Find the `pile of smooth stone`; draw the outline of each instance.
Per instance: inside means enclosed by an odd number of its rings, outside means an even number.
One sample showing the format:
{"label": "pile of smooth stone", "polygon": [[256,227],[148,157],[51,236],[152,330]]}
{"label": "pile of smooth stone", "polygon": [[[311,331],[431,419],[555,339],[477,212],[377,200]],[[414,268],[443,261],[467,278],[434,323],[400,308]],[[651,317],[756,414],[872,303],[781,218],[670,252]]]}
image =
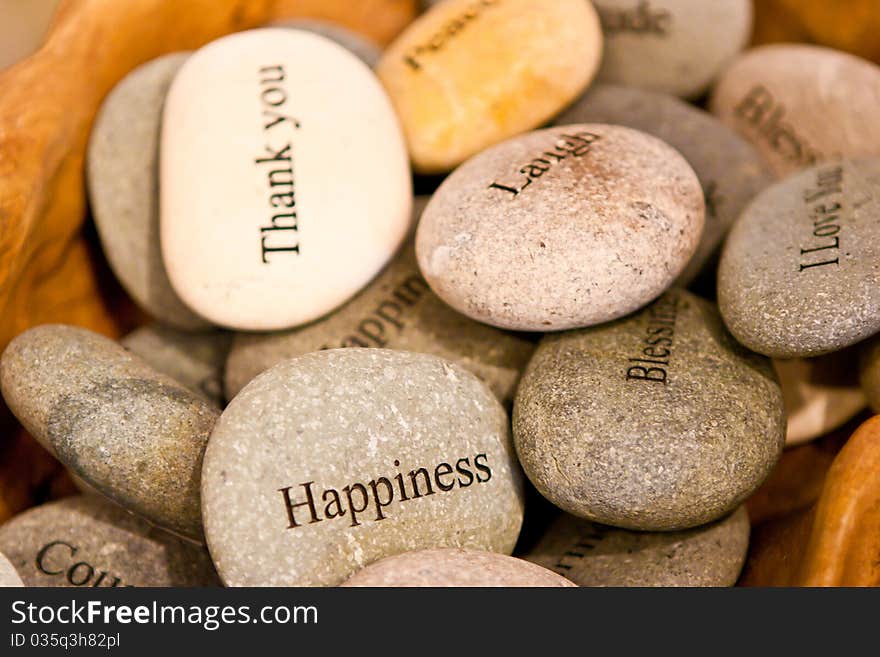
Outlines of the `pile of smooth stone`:
{"label": "pile of smooth stone", "polygon": [[[156,320],[117,342],[79,327],[46,324],[23,332],[8,345],[0,365],[3,397],[25,428],[75,475],[85,494],[35,507],[0,526],[0,580],[38,586],[401,586],[734,585],[748,552],[749,522],[743,502],[766,480],[786,445],[815,439],[851,419],[871,400],[880,410],[880,327],[880,158],[880,68],[850,55],[810,45],[778,45],[747,50],[753,9],[747,0],[556,0],[444,0],[432,6],[384,51],[337,26],[302,21],[233,34],[195,51],[167,55],[133,70],[106,98],[90,137],[86,170],[92,213],[108,262],[131,297]],[[823,355],[851,361],[851,383],[822,380]],[[854,379],[860,354],[864,391]]]}

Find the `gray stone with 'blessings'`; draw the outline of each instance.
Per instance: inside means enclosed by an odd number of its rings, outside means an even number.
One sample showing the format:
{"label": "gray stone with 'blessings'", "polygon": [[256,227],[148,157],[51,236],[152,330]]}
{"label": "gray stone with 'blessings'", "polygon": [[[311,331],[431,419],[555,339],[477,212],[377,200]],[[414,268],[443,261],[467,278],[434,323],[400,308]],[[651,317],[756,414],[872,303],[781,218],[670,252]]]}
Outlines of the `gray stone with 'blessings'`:
{"label": "gray stone with 'blessings'", "polygon": [[202,483],[203,512],[207,542],[220,575],[228,586],[337,585],[371,562],[387,556],[432,547],[463,547],[510,553],[516,542],[523,516],[522,478],[509,436],[508,417],[490,389],[460,366],[430,355],[376,349],[336,349],[309,354],[280,363],[252,381],[231,401],[212,433],[205,456]]}

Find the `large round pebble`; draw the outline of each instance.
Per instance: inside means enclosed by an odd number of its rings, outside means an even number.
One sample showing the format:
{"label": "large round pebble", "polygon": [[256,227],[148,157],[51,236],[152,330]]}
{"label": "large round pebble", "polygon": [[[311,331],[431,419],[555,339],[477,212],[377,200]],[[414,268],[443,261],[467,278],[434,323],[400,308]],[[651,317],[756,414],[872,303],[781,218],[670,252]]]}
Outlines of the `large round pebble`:
{"label": "large round pebble", "polygon": [[750,349],[777,358],[814,356],[836,351],[880,332],[880,157],[864,160],[825,163],[794,175],[765,190],[748,207],[732,229],[723,249],[718,275],[718,301],[725,322],[736,338]]}
{"label": "large round pebble", "polygon": [[583,0],[555,0],[541,4],[526,0],[448,0],[435,6],[410,25],[386,50],[376,69],[395,105],[405,131],[414,168],[421,173],[445,173],[487,147],[544,124],[582,93],[595,74],[600,60],[602,39],[598,18],[591,4]]}
{"label": "large round pebble", "polygon": [[154,527],[99,496],[88,495],[70,497],[25,511],[0,527],[0,551],[6,553],[26,586],[103,588],[132,586],[171,587],[219,586],[220,582],[206,549]]}
{"label": "large round pebble", "polygon": [[193,54],[178,72],[166,99],[161,148],[161,247],[166,268],[176,292],[195,311],[222,326],[244,330],[277,330],[304,324],[342,305],[381,270],[402,242],[408,228],[412,198],[409,166],[403,135],[387,95],[369,68],[343,47],[322,36],[300,30],[269,28],[238,33],[219,39]]}
{"label": "large round pebble", "polygon": [[488,324],[516,330],[551,331],[592,325],[620,317],[640,308],[663,292],[679,275],[696,250],[704,224],[704,198],[696,175],[681,155],[659,139],[626,127],[597,124],[576,124],[532,132],[489,149],[462,165],[442,183],[425,210],[418,226],[416,248],[420,270],[439,297],[461,313]]}
{"label": "large round pebble", "polygon": [[880,123],[877,119],[877,108],[880,103],[880,67],[854,56],[827,48],[803,44],[781,44],[758,47],[748,51],[734,61],[718,80],[710,102],[712,112],[754,144],[779,176],[834,158],[855,158],[880,154]]}
{"label": "large round pebble", "polygon": [[679,151],[693,168],[701,183],[705,202],[705,227],[696,251],[676,281],[677,285],[686,286],[699,274],[721,243],[725,235],[748,202],[774,179],[755,148],[727,126],[708,113],[670,95],[629,87],[601,83],[593,87],[572,107],[557,118],[556,125],[583,123],[605,123],[623,125],[648,133],[664,141]]}
{"label": "large round pebble", "polygon": [[473,375],[456,365],[429,355],[374,349],[335,349],[287,360],[259,376],[235,397],[217,423],[205,455],[202,495],[206,538],[217,568],[227,586],[337,585],[368,564],[385,556],[432,547],[463,547],[510,553],[517,539],[523,515],[522,478],[509,436],[507,415],[490,390]]}
{"label": "large round pebble", "polygon": [[86,165],[87,180],[92,213],[105,255],[116,276],[134,300],[155,318],[173,326],[189,330],[207,328],[210,324],[184,304],[172,287],[162,260],[159,237],[159,142],[163,107],[169,86],[190,53],[173,53],[143,64],[127,75],[107,96],[96,118],[89,141]]}
{"label": "large round pebble", "polygon": [[727,587],[735,584],[746,557],[750,527],[746,507],[740,507],[736,512],[718,521],[689,530],[673,532],[635,532],[594,523],[565,513],[553,523],[536,547],[525,558],[558,573],[581,586],[648,587]]}
{"label": "large round pebble", "polygon": [[379,46],[365,36],[332,22],[315,19],[299,18],[301,19],[289,19],[273,22],[271,26],[297,29],[312,32],[328,38],[349,50],[370,67],[375,66],[381,56],[382,51]]}
{"label": "large round pebble", "polygon": [[752,0],[593,0],[602,22],[605,48],[598,78],[602,81],[635,86],[668,93],[685,98],[693,98],[702,94],[720,71],[748,43],[752,26]]}
{"label": "large round pebble", "polygon": [[518,558],[479,550],[447,548],[417,551],[384,558],[364,568],[342,585],[349,587],[570,587],[575,586],[572,582],[549,570]]}
{"label": "large round pebble", "polygon": [[14,566],[4,554],[0,553],[0,588],[23,587],[24,585]]}
{"label": "large round pebble", "polygon": [[190,390],[204,396],[216,406],[221,407],[224,401],[223,378],[225,364],[234,336],[230,333],[218,331],[193,333],[183,332],[157,324],[151,324],[135,330],[119,341],[121,345],[138,356],[157,371],[167,375]]}
{"label": "large round pebble", "polygon": [[685,291],[671,290],[639,313],[602,327],[545,336],[526,370],[515,399],[513,422],[515,446],[526,474],[539,491],[555,505],[579,517],[627,529],[661,531],[684,529],[710,522],[732,511],[765,480],[782,452],[785,424],[782,396],[769,361],[740,347],[726,331],[713,305]]}
{"label": "large round pebble", "polygon": [[0,361],[0,385],[7,405],[30,433],[88,484],[128,509],[161,526],[195,538],[201,537],[199,476],[204,448],[219,411],[209,401],[155,370],[111,340],[87,330],[63,325],[43,325],[22,333],[9,344]]}
{"label": "large round pebble", "polygon": [[330,316],[304,327],[287,332],[267,334],[237,334],[226,368],[226,391],[230,399],[258,374],[285,359],[328,348],[353,347],[377,347],[432,354],[456,362],[482,379],[504,404],[511,402],[518,380],[534,348],[531,341],[474,321],[450,308],[431,291],[418,269],[413,244],[410,240],[380,276],[345,306]]}

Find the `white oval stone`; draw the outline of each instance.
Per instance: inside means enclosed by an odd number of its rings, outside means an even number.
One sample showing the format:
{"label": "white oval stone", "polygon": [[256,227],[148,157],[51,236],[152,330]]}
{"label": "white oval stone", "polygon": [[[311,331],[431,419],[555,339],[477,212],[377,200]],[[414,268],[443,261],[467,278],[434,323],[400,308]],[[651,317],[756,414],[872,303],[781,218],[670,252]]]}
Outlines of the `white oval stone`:
{"label": "white oval stone", "polygon": [[272,28],[236,33],[215,41],[192,55],[175,78],[166,101],[161,148],[161,236],[163,257],[171,283],[181,298],[201,315],[218,324],[242,330],[286,329],[315,319],[340,306],[376,275],[398,248],[408,229],[412,197],[407,151],[399,124],[386,94],[372,72],[355,55],[324,37],[298,30]]}

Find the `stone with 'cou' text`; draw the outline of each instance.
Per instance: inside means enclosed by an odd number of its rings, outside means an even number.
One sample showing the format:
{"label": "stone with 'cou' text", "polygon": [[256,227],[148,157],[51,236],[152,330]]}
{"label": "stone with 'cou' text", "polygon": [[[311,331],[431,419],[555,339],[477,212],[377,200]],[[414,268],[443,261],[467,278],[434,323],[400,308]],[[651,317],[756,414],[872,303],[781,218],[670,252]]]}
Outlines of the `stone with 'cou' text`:
{"label": "stone with 'cou' text", "polygon": [[737,339],[752,350],[777,358],[814,356],[837,351],[880,332],[880,157],[860,160],[846,160],[821,164],[785,179],[761,193],[744,212],[731,231],[723,250],[718,275],[718,301],[725,323]]}
{"label": "stone with 'cou' text", "polygon": [[168,587],[218,586],[220,582],[206,548],[154,527],[101,497],[94,495],[80,495],[41,505],[20,514],[0,527],[0,552],[6,554],[26,586],[104,588],[137,586]]}
{"label": "stone with 'cou' text", "polygon": [[430,547],[463,547],[510,554],[516,542],[523,516],[522,476],[511,444],[506,413],[488,387],[458,365],[426,354],[362,348],[325,350],[284,361],[253,379],[231,402],[216,425],[206,450],[202,480],[202,507],[208,545],[223,581],[230,586],[337,585],[371,562],[387,556]]}
{"label": "stone with 'cou' text", "polygon": [[273,28],[238,33],[216,40],[193,54],[175,77],[166,100],[161,143],[160,231],[162,254],[171,284],[183,301],[201,315],[219,325],[242,330],[275,330],[293,327],[315,319],[343,304],[380,271],[401,244],[409,225],[412,197],[409,165],[403,135],[387,95],[371,70],[348,50],[322,36],[301,30]]}
{"label": "stone with 'cou' text", "polygon": [[785,430],[782,394],[768,359],[743,349],[727,332],[714,305],[687,292],[673,288],[639,313],[603,326],[544,336],[524,374],[514,402],[513,431],[518,456],[529,479],[547,499],[571,514],[600,523],[635,530],[669,531],[703,525],[732,511],[764,481],[782,452]]}

